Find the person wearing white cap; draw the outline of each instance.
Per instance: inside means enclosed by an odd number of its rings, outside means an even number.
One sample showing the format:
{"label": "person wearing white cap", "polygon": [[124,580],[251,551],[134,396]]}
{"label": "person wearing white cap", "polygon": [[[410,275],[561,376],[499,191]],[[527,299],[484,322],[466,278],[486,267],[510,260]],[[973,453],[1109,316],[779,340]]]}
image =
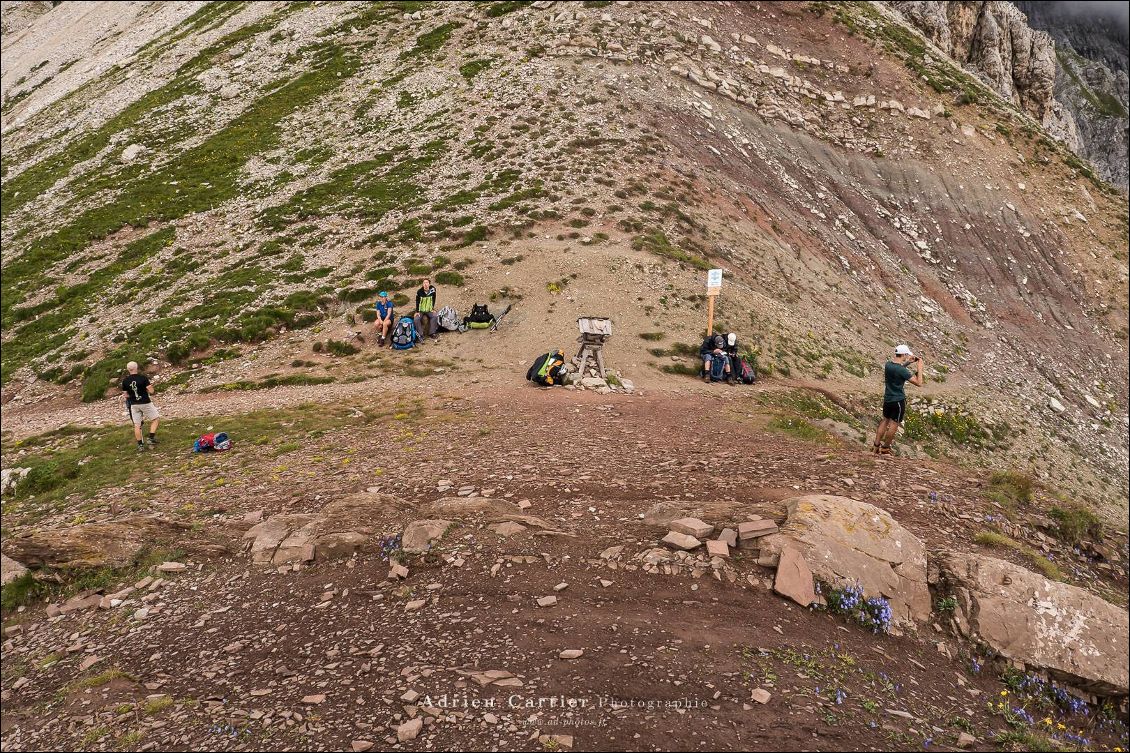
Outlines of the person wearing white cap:
{"label": "person wearing white cap", "polygon": [[[923,385],[923,361],[915,356],[907,345],[901,344],[896,347],[894,358],[886,363],[884,369],[885,388],[884,393],[883,417],[878,426],[872,450],[874,454],[887,455],[892,453],[891,446],[899,428],[905,419],[906,407],[905,383],[909,382],[917,387]],[[911,371],[907,364],[916,364],[916,371]]]}

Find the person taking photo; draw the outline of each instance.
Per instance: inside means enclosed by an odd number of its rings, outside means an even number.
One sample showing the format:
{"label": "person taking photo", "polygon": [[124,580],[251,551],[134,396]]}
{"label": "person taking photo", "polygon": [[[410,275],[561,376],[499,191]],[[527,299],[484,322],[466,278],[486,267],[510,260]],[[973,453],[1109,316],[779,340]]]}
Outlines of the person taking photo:
{"label": "person taking photo", "polygon": [[[915,356],[907,345],[901,344],[896,347],[894,357],[884,365],[884,401],[881,420],[876,431],[872,452],[879,455],[892,455],[892,444],[896,435],[906,416],[906,398],[904,386],[908,382],[916,386],[922,386],[924,381],[923,372],[924,363],[921,358]],[[908,367],[915,366],[915,371]]]}

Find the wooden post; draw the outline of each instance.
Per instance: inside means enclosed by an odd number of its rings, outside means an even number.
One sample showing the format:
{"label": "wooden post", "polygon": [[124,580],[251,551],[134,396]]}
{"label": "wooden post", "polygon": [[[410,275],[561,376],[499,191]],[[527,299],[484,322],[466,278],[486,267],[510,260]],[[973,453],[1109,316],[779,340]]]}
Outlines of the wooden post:
{"label": "wooden post", "polygon": [[715,299],[719,295],[722,284],[723,273],[723,269],[712,269],[708,271],[707,287],[708,307],[708,318],[706,332],[707,338],[713,334],[713,328]]}

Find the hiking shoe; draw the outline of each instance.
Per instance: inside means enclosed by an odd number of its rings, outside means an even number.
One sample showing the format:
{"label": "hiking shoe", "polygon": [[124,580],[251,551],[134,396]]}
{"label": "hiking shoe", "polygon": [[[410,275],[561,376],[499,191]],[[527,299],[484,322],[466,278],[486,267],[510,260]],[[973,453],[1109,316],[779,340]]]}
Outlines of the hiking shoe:
{"label": "hiking shoe", "polygon": [[879,455],[889,456],[893,454],[893,448],[889,446],[880,446],[878,450]]}
{"label": "hiking shoe", "polygon": [[151,437],[146,440],[147,445],[154,446],[158,444],[158,443],[157,439],[155,437]]}
{"label": "hiking shoe", "polygon": [[704,383],[711,383],[711,378],[709,374],[703,375],[703,379]]}
{"label": "hiking shoe", "polygon": [[136,447],[136,452],[140,453],[144,453],[146,450],[146,446],[143,444],[138,443]]}

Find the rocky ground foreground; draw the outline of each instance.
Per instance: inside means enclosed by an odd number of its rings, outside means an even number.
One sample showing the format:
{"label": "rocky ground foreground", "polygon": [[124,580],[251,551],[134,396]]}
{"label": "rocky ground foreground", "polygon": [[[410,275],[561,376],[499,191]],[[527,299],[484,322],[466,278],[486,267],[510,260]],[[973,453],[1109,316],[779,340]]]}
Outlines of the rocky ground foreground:
{"label": "rocky ground foreground", "polygon": [[527,389],[475,397],[459,391],[418,400],[375,397],[208,420],[236,437],[232,453],[190,457],[183,444],[201,421],[169,422],[166,445],[137,457],[121,429],[60,431],[7,444],[4,453],[30,463],[47,450],[62,464],[71,450],[106,452],[116,483],[95,491],[66,487],[19,492],[4,505],[5,555],[40,569],[100,565],[71,588],[21,578],[4,589],[3,749],[545,749],[1126,749],[1126,539],[1066,545],[1042,515],[1044,488],[1021,506],[1011,505],[1000,477],[936,461],[876,458],[830,435],[802,438],[789,430],[795,395],[775,387],[639,395]]}

